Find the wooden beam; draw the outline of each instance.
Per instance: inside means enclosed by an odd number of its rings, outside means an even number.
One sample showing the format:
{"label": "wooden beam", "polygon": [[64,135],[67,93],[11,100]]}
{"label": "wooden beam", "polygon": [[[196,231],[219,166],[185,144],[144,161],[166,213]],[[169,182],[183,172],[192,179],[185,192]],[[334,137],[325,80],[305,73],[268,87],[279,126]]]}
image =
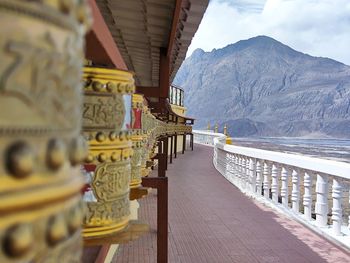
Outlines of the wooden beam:
{"label": "wooden beam", "polygon": [[91,8],[93,17],[93,21],[92,30],[87,34],[86,39],[86,58],[97,64],[115,67],[115,68],[124,70],[128,70],[128,69],[112,36],[107,25],[104,20],[97,5],[95,0],[87,0]]}
{"label": "wooden beam", "polygon": [[172,54],[173,45],[175,40],[177,30],[177,26],[178,26],[181,9],[182,4],[182,0],[176,0],[176,4],[173,16],[171,31],[169,36],[168,47],[166,56],[170,58]]}
{"label": "wooden beam", "polygon": [[146,97],[159,97],[160,94],[159,93],[160,90],[159,87],[148,87],[142,86],[138,86],[136,87],[136,91],[137,93],[141,93]]}
{"label": "wooden beam", "polygon": [[167,55],[167,51],[165,48],[161,48],[160,51],[160,59],[159,78],[159,97],[164,98],[168,98],[169,94],[170,78],[170,60],[168,56]]}

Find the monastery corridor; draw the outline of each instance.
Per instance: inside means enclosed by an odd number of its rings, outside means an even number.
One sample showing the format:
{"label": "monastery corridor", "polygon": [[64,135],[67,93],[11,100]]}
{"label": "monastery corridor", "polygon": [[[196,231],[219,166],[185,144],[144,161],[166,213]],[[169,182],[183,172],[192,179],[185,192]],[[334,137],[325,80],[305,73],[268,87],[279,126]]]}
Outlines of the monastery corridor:
{"label": "monastery corridor", "polygon": [[[334,245],[297,222],[277,213],[273,210],[248,198],[216,171],[212,163],[213,148],[196,144],[193,152],[187,150],[184,155],[180,154],[174,163],[168,165],[167,175],[169,179],[169,262],[180,263],[192,262],[197,263],[224,263],[229,262],[246,263],[267,262],[265,263],[282,262],[298,263],[309,262],[319,263],[326,262],[350,262],[350,255],[340,248]],[[156,263],[156,192],[152,192],[145,198],[141,200],[141,207],[139,211],[140,219],[150,223],[151,231],[137,240],[121,246],[113,261],[115,263]],[[151,175],[156,176],[156,170]]]}

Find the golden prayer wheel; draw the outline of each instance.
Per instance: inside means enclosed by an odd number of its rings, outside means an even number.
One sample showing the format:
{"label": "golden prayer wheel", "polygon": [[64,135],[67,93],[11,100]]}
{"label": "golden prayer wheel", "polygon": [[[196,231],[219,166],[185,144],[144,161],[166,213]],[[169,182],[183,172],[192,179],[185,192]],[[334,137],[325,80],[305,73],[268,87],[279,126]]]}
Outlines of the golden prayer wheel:
{"label": "golden prayer wheel", "polygon": [[143,111],[142,126],[146,139],[145,137],[144,154],[142,160],[141,168],[141,172],[142,176],[148,176],[151,171],[151,168],[154,164],[154,162],[150,159],[155,156],[156,130],[157,129],[156,124],[156,118],[151,113],[148,107],[144,107]]}
{"label": "golden prayer wheel", "polygon": [[130,208],[129,196],[130,188],[132,148],[131,131],[132,95],[135,89],[133,75],[126,71],[89,67],[84,67],[84,79],[85,83],[83,113],[83,133],[89,145],[89,154],[85,162],[85,172],[87,184],[84,194],[84,200],[87,206],[87,215],[84,222],[83,235],[85,239],[99,238],[112,235],[121,231],[127,227],[129,222]]}
{"label": "golden prayer wheel", "polygon": [[80,192],[84,182],[78,164],[85,158],[87,149],[84,140],[80,137],[81,127],[81,74],[84,33],[90,21],[89,11],[84,1],[58,1],[50,0],[34,1],[0,0],[0,15],[1,19],[0,36],[0,153],[2,160],[0,167],[0,241],[1,245],[0,256],[0,263],[39,262],[80,262],[82,249],[81,234],[81,225],[83,214]]}
{"label": "golden prayer wheel", "polygon": [[131,178],[130,187],[133,189],[141,186],[141,169],[142,157],[144,153],[144,136],[142,128],[142,121],[143,99],[143,95],[139,94],[133,94],[132,99],[132,140],[134,153],[131,162]]}
{"label": "golden prayer wheel", "polygon": [[148,154],[148,146],[150,138],[150,128],[147,126],[148,116],[149,109],[148,109],[147,105],[144,105],[143,109],[142,118],[142,125],[143,133],[145,134],[144,143],[144,152],[142,157],[141,166],[141,173],[142,177],[144,177],[148,176],[147,166]]}

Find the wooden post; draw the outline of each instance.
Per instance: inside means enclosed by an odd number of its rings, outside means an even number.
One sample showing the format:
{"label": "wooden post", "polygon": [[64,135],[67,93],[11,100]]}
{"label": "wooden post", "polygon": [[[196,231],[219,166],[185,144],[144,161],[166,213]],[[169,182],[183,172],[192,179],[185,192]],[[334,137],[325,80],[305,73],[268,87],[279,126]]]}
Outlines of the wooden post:
{"label": "wooden post", "polygon": [[173,135],[171,135],[170,138],[170,163],[172,163],[173,149]]}
{"label": "wooden post", "polygon": [[186,133],[184,133],[183,136],[183,141],[182,154],[184,154],[186,146]]}
{"label": "wooden post", "polygon": [[157,263],[168,263],[168,177],[142,177],[142,185],[146,187],[157,188]]}
{"label": "wooden post", "polygon": [[157,159],[158,161],[158,177],[165,177],[166,175],[166,171],[165,167],[166,163],[166,154],[162,153],[158,153],[154,158],[153,156],[153,159]]}
{"label": "wooden post", "polygon": [[165,170],[167,170],[168,166],[167,168],[168,164],[168,136],[165,136],[163,139],[163,152],[165,155]]}
{"label": "wooden post", "polygon": [[158,159],[158,177],[165,177],[166,175],[166,154],[164,153],[158,153],[154,158],[154,159]]}
{"label": "wooden post", "polygon": [[194,146],[194,135],[192,132],[190,135],[190,140],[191,148],[192,152],[194,148],[193,144]]}
{"label": "wooden post", "polygon": [[175,132],[174,145],[174,158],[177,158],[177,135]]}

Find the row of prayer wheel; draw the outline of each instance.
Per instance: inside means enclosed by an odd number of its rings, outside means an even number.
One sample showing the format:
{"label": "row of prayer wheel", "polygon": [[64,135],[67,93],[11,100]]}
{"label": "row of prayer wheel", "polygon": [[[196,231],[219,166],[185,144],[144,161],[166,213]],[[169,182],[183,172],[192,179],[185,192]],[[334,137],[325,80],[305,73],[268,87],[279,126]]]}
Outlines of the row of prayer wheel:
{"label": "row of prayer wheel", "polygon": [[63,0],[24,1],[18,0],[0,0],[0,13],[2,24],[0,28],[0,148],[1,163],[0,168],[0,247],[0,263],[36,262],[80,262],[82,252],[83,240],[91,240],[116,235],[128,227],[130,220],[130,191],[141,187],[142,178],[150,173],[158,137],[167,134],[181,134],[192,131],[190,126],[164,123],[152,115],[143,96],[135,93],[134,77],[129,71],[83,66],[84,57],[83,52],[85,34],[91,24],[91,15],[85,1]]}

